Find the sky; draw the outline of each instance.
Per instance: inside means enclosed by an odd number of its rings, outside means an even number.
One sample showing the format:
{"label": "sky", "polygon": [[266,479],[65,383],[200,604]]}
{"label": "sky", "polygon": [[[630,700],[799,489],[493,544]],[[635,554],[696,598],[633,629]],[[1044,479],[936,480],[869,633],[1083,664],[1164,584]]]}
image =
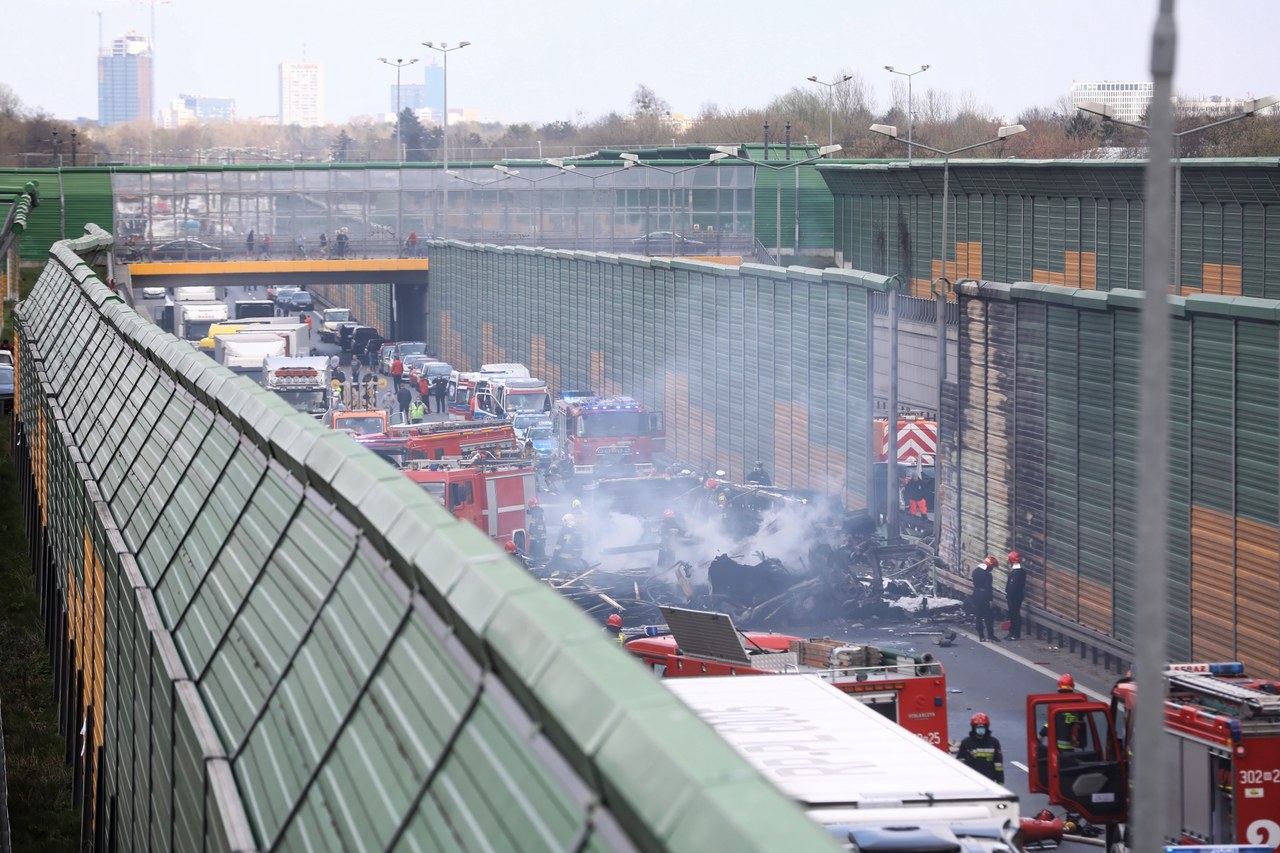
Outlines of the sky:
{"label": "sky", "polygon": [[[858,72],[881,110],[890,103],[893,79],[883,66],[931,69],[915,78],[916,95],[930,88],[971,98],[1011,121],[1026,106],[1051,106],[1070,91],[1072,80],[1148,80],[1155,0],[914,0],[909,3],[738,0],[730,3],[667,4],[554,0],[428,3],[255,0],[1,0],[10,11],[12,50],[0,51],[0,81],[10,86],[28,108],[40,108],[60,119],[97,118],[98,11],[106,44],[132,29],[149,36],[154,10],[158,107],[182,93],[235,97],[240,117],[277,115],[279,62],[316,61],[324,69],[324,120],[334,123],[389,112],[396,72],[376,58],[419,58],[419,64],[402,72],[402,83],[423,82],[421,66],[435,55],[420,42],[472,43],[449,56],[449,107],[476,109],[485,120],[512,122],[589,121],[614,111],[626,113],[637,85],[649,86],[677,112],[693,117],[711,104],[725,110],[761,107],[792,88],[819,88],[805,79]],[[1178,49],[1175,90],[1184,94],[1238,97],[1280,94],[1280,64],[1274,57],[1280,7],[1278,0],[1178,0]]]}

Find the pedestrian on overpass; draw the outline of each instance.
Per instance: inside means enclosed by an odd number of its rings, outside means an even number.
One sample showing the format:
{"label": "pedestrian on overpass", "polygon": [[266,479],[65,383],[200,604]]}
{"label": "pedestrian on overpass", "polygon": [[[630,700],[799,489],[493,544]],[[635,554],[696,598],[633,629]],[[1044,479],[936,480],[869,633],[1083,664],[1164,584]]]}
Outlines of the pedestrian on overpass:
{"label": "pedestrian on overpass", "polygon": [[253,229],[250,229],[245,238],[245,250],[246,258],[252,259],[254,253],[255,239],[255,233]]}
{"label": "pedestrian on overpass", "polygon": [[980,711],[972,717],[969,735],[962,741],[956,757],[968,766],[990,779],[1000,784],[1004,784],[1004,774],[1002,750],[999,740],[991,734],[989,717]]}

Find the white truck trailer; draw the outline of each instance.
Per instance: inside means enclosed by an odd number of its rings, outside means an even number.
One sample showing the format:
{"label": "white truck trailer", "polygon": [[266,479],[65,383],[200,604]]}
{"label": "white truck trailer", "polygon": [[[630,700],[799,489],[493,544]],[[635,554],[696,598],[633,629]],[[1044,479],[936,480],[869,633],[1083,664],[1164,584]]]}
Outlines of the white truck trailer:
{"label": "white truck trailer", "polygon": [[781,675],[772,677],[715,677],[663,679],[663,683],[709,724],[768,779],[797,802],[809,816],[855,850],[952,850],[967,853],[1013,853],[1020,822],[1018,796],[814,675]]}
{"label": "white truck trailer", "polygon": [[285,338],[270,333],[248,332],[236,333],[216,336],[214,357],[216,361],[234,372],[244,375],[257,382],[262,382],[264,363],[268,358],[287,355]]}

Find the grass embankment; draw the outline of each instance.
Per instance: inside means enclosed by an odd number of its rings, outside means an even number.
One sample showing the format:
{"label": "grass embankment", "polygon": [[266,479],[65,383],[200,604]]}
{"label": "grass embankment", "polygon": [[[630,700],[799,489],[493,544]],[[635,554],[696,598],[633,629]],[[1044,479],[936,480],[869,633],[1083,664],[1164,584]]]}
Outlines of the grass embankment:
{"label": "grass embankment", "polygon": [[[79,849],[80,813],[72,807],[72,772],[64,757],[65,741],[59,733],[53,691],[53,679],[26,538],[11,445],[12,418],[0,417],[0,696],[6,763],[9,812],[13,850],[51,853]],[[21,293],[25,296],[39,272],[24,269]],[[6,304],[3,335],[10,338],[12,304]]]}

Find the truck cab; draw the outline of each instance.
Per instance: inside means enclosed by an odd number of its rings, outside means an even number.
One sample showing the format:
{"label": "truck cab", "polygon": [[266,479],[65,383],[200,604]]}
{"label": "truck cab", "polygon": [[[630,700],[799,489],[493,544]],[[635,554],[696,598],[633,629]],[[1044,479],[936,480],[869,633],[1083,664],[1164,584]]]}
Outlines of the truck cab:
{"label": "truck cab", "polygon": [[553,416],[558,445],[565,458],[572,462],[574,473],[602,477],[624,476],[647,473],[652,470],[655,455],[665,452],[665,431],[661,412],[651,412],[637,400],[623,396],[603,398],[577,396],[580,392],[570,392],[576,396],[563,395],[555,403]]}
{"label": "truck cab", "polygon": [[335,411],[332,416],[332,428],[336,430],[349,430],[358,435],[364,436],[371,435],[383,435],[388,432],[389,424],[387,413],[381,410],[355,410],[351,411]]}

